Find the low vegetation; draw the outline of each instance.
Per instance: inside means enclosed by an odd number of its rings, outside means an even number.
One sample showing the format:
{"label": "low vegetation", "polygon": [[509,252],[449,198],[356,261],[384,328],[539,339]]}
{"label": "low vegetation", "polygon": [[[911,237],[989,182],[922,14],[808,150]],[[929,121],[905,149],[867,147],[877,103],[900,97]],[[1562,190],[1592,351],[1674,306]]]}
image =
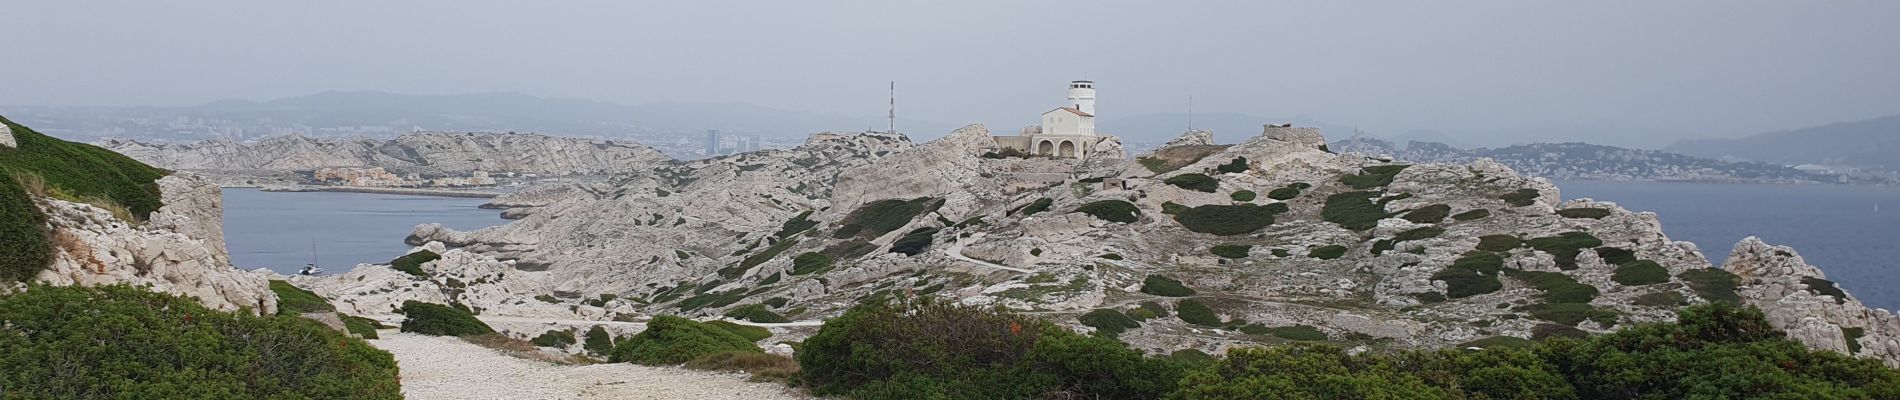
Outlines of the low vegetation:
{"label": "low vegetation", "polygon": [[1139,221],[1141,213],[1138,207],[1131,203],[1121,200],[1101,200],[1079,206],[1073,212],[1088,214],[1096,218],[1108,221],[1122,223],[1133,223]]}
{"label": "low vegetation", "polygon": [[1351,174],[1340,176],[1339,181],[1355,189],[1370,189],[1389,185],[1399,173],[1411,165],[1397,164],[1381,165],[1365,167],[1357,174]]}
{"label": "low vegetation", "polygon": [[304,313],[336,311],[334,307],[325,299],[313,292],[293,286],[289,282],[281,280],[269,280],[269,287],[278,299],[278,315],[300,315]]}
{"label": "low vegetation", "polygon": [[1185,189],[1203,192],[1212,193],[1218,189],[1218,182],[1216,179],[1206,175],[1197,173],[1188,173],[1169,177],[1162,182]]}
{"label": "low vegetation", "polygon": [[1309,250],[1308,255],[1312,258],[1324,260],[1330,260],[1337,259],[1345,255],[1349,248],[1342,245],[1326,245],[1315,247]]}
{"label": "low vegetation", "polygon": [[1096,335],[1105,337],[1114,338],[1126,330],[1140,327],[1140,323],[1119,311],[1107,309],[1096,309],[1077,317],[1082,324],[1096,329]]}
{"label": "low vegetation", "polygon": [[931,227],[924,227],[915,229],[893,241],[889,251],[893,253],[897,253],[914,256],[921,253],[929,247],[934,241],[934,235],[941,231],[937,228]]}
{"label": "low vegetation", "polygon": [[1543,292],[1541,299],[1548,303],[1588,303],[1601,293],[1596,287],[1580,283],[1568,275],[1556,272],[1538,271],[1529,271],[1510,269],[1505,271],[1506,275],[1524,282],[1528,285]]}
{"label": "low vegetation", "polygon": [[397,258],[391,261],[390,264],[393,269],[418,277],[426,278],[430,275],[420,267],[422,264],[441,259],[440,255],[428,250],[419,250]]}
{"label": "low vegetation", "polygon": [[1535,238],[1531,239],[1526,242],[1531,248],[1554,255],[1558,268],[1565,270],[1573,270],[1577,268],[1576,257],[1583,250],[1600,246],[1604,243],[1596,237],[1587,233],[1574,231],[1560,234],[1556,236]]}
{"label": "low vegetation", "polygon": [[1288,210],[1284,203],[1275,203],[1266,205],[1248,204],[1226,205],[1207,205],[1183,209],[1174,215],[1174,220],[1190,231],[1225,236],[1240,235],[1255,232],[1274,223],[1276,214],[1282,213]]}
{"label": "low vegetation", "polygon": [[676,365],[704,356],[716,353],[736,351],[757,353],[761,351],[753,342],[726,329],[675,316],[661,315],[649,321],[645,330],[614,345],[610,355],[610,362],[629,362],[647,365]]}
{"label": "low vegetation", "polygon": [[1217,313],[1205,304],[1196,299],[1185,299],[1177,303],[1175,311],[1178,319],[1191,324],[1212,327],[1222,327],[1225,325]]}
{"label": "low vegetation", "polygon": [[1283,339],[1295,341],[1321,341],[1326,340],[1328,336],[1314,327],[1305,325],[1296,325],[1294,326],[1269,328],[1267,331],[1269,335]]}
{"label": "low vegetation", "polygon": [[377,321],[369,318],[339,314],[338,315],[344,323],[346,329],[349,333],[354,334],[363,339],[379,339],[378,329],[391,328]]}
{"label": "low vegetation", "polygon": [[614,347],[613,338],[606,330],[603,326],[595,325],[586,332],[583,337],[583,349],[592,354],[601,355],[607,355],[611,353]]}
{"label": "low vegetation", "polygon": [[550,330],[530,340],[530,343],[540,347],[562,348],[566,348],[578,343],[577,339],[571,330]]}
{"label": "low vegetation", "polygon": [[1221,257],[1233,259],[1243,258],[1247,257],[1252,247],[1251,245],[1217,245],[1210,249],[1210,252]]}
{"label": "low vegetation", "polygon": [[1228,163],[1216,167],[1216,171],[1220,173],[1240,173],[1249,170],[1248,160],[1244,157],[1237,157]]}
{"label": "low vegetation", "polygon": [[1514,192],[1501,195],[1498,198],[1510,205],[1519,207],[1528,206],[1534,203],[1541,193],[1534,189],[1520,189]]}
{"label": "low vegetation", "polygon": [[1432,280],[1446,281],[1447,285],[1446,298],[1460,298],[1494,292],[1502,288],[1502,284],[1497,277],[1503,267],[1503,258],[1494,252],[1474,251],[1467,253],[1447,267],[1431,277]]}
{"label": "low vegetation", "polygon": [[400,327],[401,331],[421,334],[443,336],[462,336],[495,333],[493,329],[475,317],[467,310],[438,304],[421,302],[411,300],[404,302],[399,311],[406,316]]}
{"label": "low vegetation", "polygon": [[1827,296],[1831,296],[1837,304],[1844,304],[1847,299],[1847,294],[1834,283],[1825,279],[1810,277],[1802,279],[1801,283],[1806,286],[1808,290],[1817,294]]}
{"label": "low vegetation", "polygon": [[684,366],[690,369],[749,373],[752,381],[788,382],[798,374],[799,368],[795,360],[783,355],[744,351],[726,351],[706,355],[686,362]]}
{"label": "low vegetation", "polygon": [[1637,260],[1624,263],[1615,268],[1612,277],[1613,281],[1626,286],[1636,286],[1656,284],[1667,282],[1669,278],[1669,272],[1656,262],[1648,260]]}
{"label": "low vegetation", "polygon": [[1510,235],[1498,234],[1481,236],[1476,249],[1491,252],[1506,252],[1520,247],[1524,244],[1518,237]]}
{"label": "low vegetation", "polygon": [[1570,208],[1555,211],[1559,215],[1568,218],[1576,218],[1599,219],[1609,216],[1612,212],[1608,209],[1596,208]]}
{"label": "low vegetation", "polygon": [[1328,197],[1322,209],[1321,215],[1323,220],[1337,224],[1346,229],[1357,231],[1369,230],[1377,226],[1378,221],[1389,216],[1381,203],[1376,203],[1372,200],[1378,196],[1378,192],[1358,191],[1352,191],[1335,194]]}
{"label": "low vegetation", "polygon": [[1195,295],[1196,291],[1183,285],[1180,281],[1167,277],[1156,275],[1149,275],[1144,280],[1140,292],[1159,296],[1176,297],[1183,297]]}
{"label": "low vegetation", "polygon": [[1441,204],[1433,204],[1406,212],[1401,218],[1414,223],[1429,224],[1433,224],[1441,222],[1448,217],[1451,209],[1449,205]]}
{"label": "low vegetation", "polygon": [[744,325],[722,320],[713,320],[702,323],[719,328],[735,334],[752,342],[763,340],[771,337],[772,333],[767,329],[763,327]]}
{"label": "low vegetation", "polygon": [[1242,191],[1237,191],[1230,194],[1230,199],[1237,202],[1251,202],[1258,196],[1255,192],[1247,190],[1240,190]]}
{"label": "low vegetation", "polygon": [[838,230],[834,232],[833,237],[839,239],[856,238],[873,239],[905,226],[915,217],[933,211],[942,205],[942,200],[928,197],[920,197],[909,200],[889,199],[872,202],[861,206],[840,220]]}
{"label": "low vegetation", "polygon": [[1490,210],[1481,208],[1471,210],[1453,215],[1451,218],[1457,221],[1467,221],[1485,218],[1490,215]]}
{"label": "low vegetation", "polygon": [[726,312],[723,315],[730,318],[759,323],[778,323],[791,322],[787,318],[769,310],[765,304],[751,304],[745,306],[737,307]]}
{"label": "low vegetation", "polygon": [[123,285],[96,287],[34,286],[25,291],[0,297],[0,365],[0,397],[62,399],[153,398],[401,399],[396,360],[388,353],[317,323],[300,317],[213,311],[193,300]]}
{"label": "low vegetation", "polygon": [[1043,197],[1036,200],[1015,210],[1011,210],[1010,214],[1019,214],[1024,217],[1031,216],[1049,209],[1053,203],[1053,199],[1047,197]]}
{"label": "low vegetation", "polygon": [[30,281],[51,263],[54,246],[45,227],[45,217],[31,199],[34,195],[97,205],[110,211],[123,220],[134,223],[141,221],[162,206],[156,181],[169,173],[108,150],[91,145],[55,139],[1,117],[0,122],[10,129],[17,147],[0,148],[0,283]]}

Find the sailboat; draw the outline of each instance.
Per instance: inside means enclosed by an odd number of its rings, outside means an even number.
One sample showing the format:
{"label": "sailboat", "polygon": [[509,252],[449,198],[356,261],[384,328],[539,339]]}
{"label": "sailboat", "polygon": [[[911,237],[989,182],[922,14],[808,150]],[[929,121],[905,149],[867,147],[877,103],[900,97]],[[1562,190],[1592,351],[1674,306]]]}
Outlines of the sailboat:
{"label": "sailboat", "polygon": [[318,266],[318,263],[316,249],[316,242],[313,234],[312,236],[311,241],[311,252],[312,262],[304,267],[299,273],[300,275],[311,276],[320,275],[324,273],[324,270]]}

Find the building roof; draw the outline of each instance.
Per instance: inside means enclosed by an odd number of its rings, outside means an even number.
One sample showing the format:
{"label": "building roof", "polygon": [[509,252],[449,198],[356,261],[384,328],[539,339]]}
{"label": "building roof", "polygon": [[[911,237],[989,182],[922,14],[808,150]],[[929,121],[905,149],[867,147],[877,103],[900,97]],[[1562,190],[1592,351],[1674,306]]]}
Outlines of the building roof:
{"label": "building roof", "polygon": [[1093,115],[1079,110],[1071,107],[1059,107],[1043,114],[1047,114],[1058,110],[1067,111],[1076,115],[1080,116],[1089,117],[1093,117]]}

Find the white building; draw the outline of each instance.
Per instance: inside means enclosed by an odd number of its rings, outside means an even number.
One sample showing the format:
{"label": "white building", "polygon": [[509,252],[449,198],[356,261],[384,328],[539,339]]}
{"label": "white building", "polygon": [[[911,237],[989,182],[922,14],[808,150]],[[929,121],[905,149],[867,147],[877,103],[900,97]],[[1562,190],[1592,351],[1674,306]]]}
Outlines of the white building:
{"label": "white building", "polygon": [[1108,137],[1097,134],[1095,124],[1095,108],[1096,92],[1092,81],[1079,80],[1070,82],[1067,95],[1067,105],[1043,113],[1039,125],[1024,130],[1020,136],[1000,136],[994,137],[998,146],[1031,155],[1076,158],[1083,158],[1090,149]]}

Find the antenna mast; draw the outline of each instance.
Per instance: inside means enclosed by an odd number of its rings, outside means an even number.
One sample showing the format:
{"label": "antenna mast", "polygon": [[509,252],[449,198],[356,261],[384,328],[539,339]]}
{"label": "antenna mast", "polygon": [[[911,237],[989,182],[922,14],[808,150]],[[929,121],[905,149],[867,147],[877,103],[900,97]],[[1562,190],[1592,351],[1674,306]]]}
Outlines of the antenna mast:
{"label": "antenna mast", "polygon": [[1193,95],[1188,96],[1187,119],[1187,127],[1190,132],[1194,130],[1192,125],[1193,121]]}
{"label": "antenna mast", "polygon": [[889,133],[896,134],[895,125],[895,85],[894,81],[891,81],[890,86],[890,105],[888,119],[889,117]]}

